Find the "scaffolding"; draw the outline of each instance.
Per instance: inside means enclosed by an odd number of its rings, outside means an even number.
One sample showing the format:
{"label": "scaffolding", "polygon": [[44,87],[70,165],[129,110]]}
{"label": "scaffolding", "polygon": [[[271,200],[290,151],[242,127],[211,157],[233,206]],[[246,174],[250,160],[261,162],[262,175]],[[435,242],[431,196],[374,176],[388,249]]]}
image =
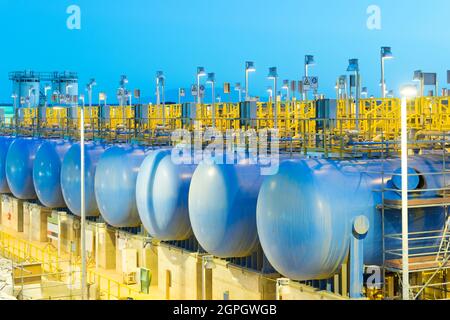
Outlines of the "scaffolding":
{"label": "scaffolding", "polygon": [[[427,187],[426,183],[419,189],[408,188],[408,215],[413,219],[421,215],[427,215],[432,210],[436,210],[443,215],[442,229],[434,230],[424,225],[420,230],[408,231],[407,236],[408,250],[407,255],[408,263],[405,267],[403,263],[402,233],[390,233],[386,231],[387,219],[397,219],[397,223],[403,227],[401,220],[402,200],[393,200],[388,197],[388,193],[400,191],[389,185],[390,178],[402,175],[397,172],[387,172],[383,164],[381,175],[381,190],[375,190],[381,193],[381,203],[378,207],[381,213],[382,229],[384,296],[393,299],[405,298],[395,293],[407,286],[409,294],[408,299],[419,300],[448,300],[450,296],[450,280],[448,272],[450,268],[450,218],[449,214],[450,198],[450,189],[448,184],[450,172],[448,165],[449,132],[442,131],[429,133],[421,136],[424,140],[415,139],[408,142],[408,155],[428,155],[439,156],[443,161],[439,164],[440,170],[433,172],[422,172],[408,173],[409,178],[415,176],[425,181],[429,178],[440,179],[441,183],[438,187],[434,188]],[[409,274],[409,284],[401,283],[404,270]],[[386,162],[388,158],[383,154],[382,160]],[[424,192],[431,196],[423,196]],[[397,284],[394,283],[393,279],[397,279]]]}

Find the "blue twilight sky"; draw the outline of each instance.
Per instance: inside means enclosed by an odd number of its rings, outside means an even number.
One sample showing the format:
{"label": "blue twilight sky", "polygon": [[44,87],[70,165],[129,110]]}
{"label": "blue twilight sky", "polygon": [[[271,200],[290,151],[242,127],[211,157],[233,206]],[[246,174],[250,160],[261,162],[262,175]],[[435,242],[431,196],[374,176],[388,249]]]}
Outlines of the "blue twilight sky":
{"label": "blue twilight sky", "polygon": [[[140,87],[145,97],[154,95],[154,75],[157,70],[164,70],[167,80],[168,100],[176,100],[176,88],[188,87],[194,82],[197,65],[202,65],[209,71],[214,71],[220,87],[223,82],[244,82],[244,60],[254,60],[258,71],[251,77],[250,94],[266,97],[268,67],[277,65],[280,79],[299,79],[303,73],[303,55],[314,54],[317,62],[311,73],[320,76],[321,92],[333,96],[336,76],[345,73],[349,58],[359,58],[364,86],[369,87],[369,92],[378,96],[380,76],[379,55],[380,46],[392,46],[395,60],[387,62],[387,76],[388,89],[398,89],[401,84],[411,79],[413,70],[438,71],[441,85],[446,86],[446,70],[450,68],[450,44],[448,23],[450,11],[450,2],[446,0],[308,0],[77,0],[0,0],[2,43],[0,71],[0,101],[8,101],[12,90],[7,75],[8,71],[29,69],[40,71],[69,70],[78,72],[83,86],[90,77],[96,77],[98,84],[97,90],[105,90],[113,101],[120,74],[127,74],[132,88]],[[81,8],[81,30],[69,30],[66,25],[67,7],[74,4]],[[369,5],[378,5],[381,10],[381,30],[369,30],[366,25],[369,16],[366,12]]]}

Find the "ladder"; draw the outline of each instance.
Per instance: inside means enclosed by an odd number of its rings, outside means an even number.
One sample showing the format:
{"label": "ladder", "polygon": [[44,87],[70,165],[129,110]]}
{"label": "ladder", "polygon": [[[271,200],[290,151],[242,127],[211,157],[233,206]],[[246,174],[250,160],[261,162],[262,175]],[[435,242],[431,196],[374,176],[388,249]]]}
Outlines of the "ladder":
{"label": "ladder", "polygon": [[450,225],[450,218],[448,214],[448,208],[446,205],[445,209],[446,221],[444,229],[442,235],[442,237],[437,256],[436,257],[436,261],[441,262],[448,260],[449,259],[447,259],[450,247],[450,233],[449,229]]}

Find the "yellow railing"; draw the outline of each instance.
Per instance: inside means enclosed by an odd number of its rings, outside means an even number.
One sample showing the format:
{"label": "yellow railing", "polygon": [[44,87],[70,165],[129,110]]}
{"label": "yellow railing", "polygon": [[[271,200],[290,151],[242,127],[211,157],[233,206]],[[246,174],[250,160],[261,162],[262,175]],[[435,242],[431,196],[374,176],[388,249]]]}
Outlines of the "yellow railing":
{"label": "yellow railing", "polygon": [[130,286],[122,283],[97,271],[93,270],[88,270],[88,279],[87,277],[89,283],[95,283],[98,287],[101,296],[104,296],[108,300],[138,299],[148,298],[148,296],[143,294],[137,289]]}
{"label": "yellow railing", "polygon": [[[58,255],[56,249],[48,245],[44,247],[39,246],[27,240],[21,239],[3,231],[0,231],[0,255],[17,263],[28,262],[37,262],[42,264],[42,268],[45,273],[52,274],[58,274],[70,271],[62,269],[67,262],[67,269],[71,263],[72,270],[80,267],[80,263],[75,261],[68,262]],[[114,299],[122,299],[126,298],[135,299],[149,299],[149,295],[141,294],[139,290],[111,278],[93,269],[88,269],[88,282],[96,284],[102,296],[109,300]]]}
{"label": "yellow railing", "polygon": [[56,273],[61,271],[60,267],[62,262],[55,249],[50,246],[42,247],[36,245],[26,240],[20,239],[2,231],[0,231],[0,255],[10,259],[16,262],[22,262],[26,261],[31,262],[37,262],[42,263],[43,271],[50,273]]}
{"label": "yellow railing", "polygon": [[[316,126],[306,126],[304,120],[316,118],[315,101],[274,102],[258,102],[250,123],[242,119],[240,104],[236,103],[216,103],[215,127],[220,130],[248,128],[249,124],[253,129],[278,128],[282,137],[295,137],[316,132]],[[400,107],[400,98],[388,98],[384,99],[361,99],[357,109],[353,99],[343,99],[337,101],[336,118],[347,120],[356,119],[357,110],[361,120],[341,122],[342,126],[337,128],[338,132],[359,131],[363,136],[372,137],[383,136],[387,139],[397,136],[399,131]],[[155,134],[162,130],[168,131],[180,128],[193,129],[196,122],[198,128],[203,129],[212,126],[212,106],[208,104],[194,105],[195,110],[191,110],[191,115],[183,111],[184,106],[179,104],[170,105],[149,105],[147,114],[142,115],[141,123],[138,129],[142,132],[148,132]],[[408,101],[408,124],[411,129],[420,130],[450,130],[450,106],[449,97],[421,97]],[[105,125],[113,131],[120,126],[130,129],[134,128],[135,111],[133,107],[112,107],[110,109],[110,122]],[[43,125],[51,127],[61,123],[61,118],[67,116],[66,109],[55,109],[49,108]],[[24,117],[19,125],[25,127],[34,124],[37,115],[36,108],[23,108]],[[91,122],[96,128],[100,117],[99,108],[93,106],[91,110],[86,110],[85,116],[87,123]]]}

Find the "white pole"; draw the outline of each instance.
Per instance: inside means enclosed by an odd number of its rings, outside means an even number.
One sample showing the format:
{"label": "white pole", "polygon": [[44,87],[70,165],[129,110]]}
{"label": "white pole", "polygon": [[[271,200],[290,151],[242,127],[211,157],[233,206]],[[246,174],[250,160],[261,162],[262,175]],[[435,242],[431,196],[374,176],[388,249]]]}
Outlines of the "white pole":
{"label": "white pole", "polygon": [[[305,90],[303,90],[303,99],[304,101],[308,101],[308,92]],[[309,70],[308,70],[309,68],[307,63],[305,63],[305,77],[307,78],[309,75]]]}
{"label": "white pole", "polygon": [[248,88],[248,71],[246,68],[245,75],[245,101],[248,101],[249,100],[248,96],[249,98],[248,91],[249,91]]}
{"label": "white pole", "polygon": [[277,83],[277,77],[274,77],[274,97],[273,101],[274,123],[274,129],[277,129],[278,123],[277,105],[278,101]]}
{"label": "white pole", "polygon": [[86,221],[85,202],[85,153],[84,120],[84,106],[81,109],[80,134],[80,146],[81,150],[80,154],[81,180],[81,188],[80,192],[81,198],[81,256],[82,260],[81,277],[82,282],[81,284],[82,296],[82,300],[87,300],[87,291],[86,293],[87,285],[87,276],[86,253],[86,242],[85,225]]}
{"label": "white pole", "polygon": [[409,289],[409,263],[408,222],[408,152],[407,129],[407,98],[402,96],[401,107],[401,157],[402,179],[402,250],[402,270],[403,274],[402,281],[403,281],[402,292],[403,300],[410,300]]}
{"label": "white pole", "polygon": [[200,89],[200,76],[201,75],[197,74],[197,104],[199,105],[201,104]]}
{"label": "white pole", "polygon": [[212,127],[215,128],[215,115],[216,111],[215,104],[215,84],[213,80],[212,82]]}
{"label": "white pole", "polygon": [[163,124],[164,128],[166,125],[166,116],[165,97],[165,81],[163,78],[161,86],[162,90],[162,110]]}
{"label": "white pole", "polygon": [[159,106],[160,102],[160,94],[159,83],[159,79],[157,76],[156,81],[156,92],[157,98],[156,105]]}
{"label": "white pole", "polygon": [[382,55],[381,58],[381,87],[382,93],[381,97],[384,98],[386,97],[386,93],[385,76],[385,60]]}

